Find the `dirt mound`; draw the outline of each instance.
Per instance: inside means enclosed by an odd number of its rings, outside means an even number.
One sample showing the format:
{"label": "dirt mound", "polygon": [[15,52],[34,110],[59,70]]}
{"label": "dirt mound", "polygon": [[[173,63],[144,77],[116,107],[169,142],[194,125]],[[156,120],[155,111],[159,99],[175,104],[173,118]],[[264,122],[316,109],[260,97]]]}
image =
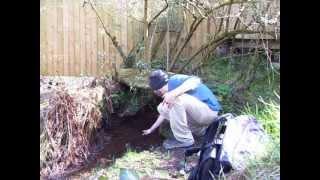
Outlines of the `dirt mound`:
{"label": "dirt mound", "polygon": [[40,106],[41,112],[40,117],[40,173],[41,177],[51,179],[60,177],[80,167],[86,163],[90,154],[90,150],[93,141],[98,129],[102,126],[103,120],[104,109],[108,109],[108,111],[112,111],[112,104],[106,100],[111,91],[112,83],[105,80],[92,78],[93,77],[86,78],[82,77],[78,78],[64,77],[41,77],[40,82],[40,90],[41,94],[40,101]]}

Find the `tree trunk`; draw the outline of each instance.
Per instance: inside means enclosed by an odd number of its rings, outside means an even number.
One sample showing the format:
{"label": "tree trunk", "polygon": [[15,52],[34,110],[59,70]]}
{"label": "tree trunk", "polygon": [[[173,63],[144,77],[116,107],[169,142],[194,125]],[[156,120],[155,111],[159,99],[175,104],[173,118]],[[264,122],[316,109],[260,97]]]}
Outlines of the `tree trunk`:
{"label": "tree trunk", "polygon": [[159,48],[161,45],[166,35],[167,31],[164,31],[160,32],[158,39],[154,46],[151,50],[151,59],[154,59],[156,57],[157,53],[160,48]]}
{"label": "tree trunk", "polygon": [[148,0],[144,0],[144,59],[145,63],[150,63],[149,59],[148,58],[149,51],[148,42],[148,23],[147,19],[148,13],[147,14],[148,8]]}

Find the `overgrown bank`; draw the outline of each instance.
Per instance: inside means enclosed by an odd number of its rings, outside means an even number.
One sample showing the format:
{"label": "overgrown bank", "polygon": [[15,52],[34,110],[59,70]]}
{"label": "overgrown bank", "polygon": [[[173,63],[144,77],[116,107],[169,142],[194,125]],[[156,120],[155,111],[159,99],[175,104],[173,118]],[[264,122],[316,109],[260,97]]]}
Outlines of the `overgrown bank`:
{"label": "overgrown bank", "polygon": [[[260,56],[259,63],[255,68],[254,72],[248,73],[250,65],[254,59],[235,59],[231,60],[223,59],[217,59],[210,61],[206,67],[198,74],[209,87],[213,90],[220,100],[224,109],[224,113],[231,112],[237,114],[251,114],[257,118],[262,124],[265,130],[272,138],[268,155],[262,159],[257,161],[252,161],[248,167],[242,172],[233,172],[225,176],[224,179],[280,179],[280,147],[279,143],[280,133],[280,97],[279,93],[280,87],[279,83],[280,79],[280,75],[276,72],[271,70],[267,60]],[[79,175],[78,177],[84,178],[117,179],[125,167],[136,173],[141,179],[146,178],[182,179],[186,179],[187,175],[182,174],[178,171],[182,168],[183,159],[182,152],[175,151],[171,152],[164,151],[161,147],[156,147],[145,151],[137,152],[133,149],[127,149],[127,153],[123,156],[113,160],[111,166],[98,166],[86,174]],[[127,101],[138,102],[139,95],[138,91],[132,91],[119,91],[119,95],[113,95],[120,105]],[[252,79],[246,75],[254,76],[246,89],[238,91],[237,94],[239,99],[234,99],[235,90],[246,80]],[[130,93],[134,93],[130,96],[137,99],[129,99]],[[196,162],[197,156],[194,160],[191,164]],[[128,103],[134,105],[138,103]]]}
{"label": "overgrown bank", "polygon": [[212,58],[205,67],[201,76],[202,78],[215,93],[218,97],[223,107],[223,113],[231,112],[237,114],[250,114],[256,117],[257,119],[262,125],[265,131],[271,136],[272,140],[269,147],[268,155],[260,160],[250,162],[250,164],[244,172],[234,172],[230,174],[228,179],[280,179],[280,74],[279,70],[270,63],[266,57],[261,55],[257,57],[253,56],[252,57],[224,58]]}

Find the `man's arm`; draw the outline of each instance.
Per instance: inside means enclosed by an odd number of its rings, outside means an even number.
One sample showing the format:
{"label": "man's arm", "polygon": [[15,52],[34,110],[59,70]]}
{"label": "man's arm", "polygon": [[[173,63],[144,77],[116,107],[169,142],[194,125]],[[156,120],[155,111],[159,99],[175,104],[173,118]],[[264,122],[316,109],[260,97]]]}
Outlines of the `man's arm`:
{"label": "man's arm", "polygon": [[193,76],[183,82],[182,84],[173,90],[169,92],[172,96],[177,97],[182,94],[183,94],[188,91],[191,90],[195,89],[201,82],[200,78]]}
{"label": "man's arm", "polygon": [[179,86],[173,90],[169,92],[168,92],[163,96],[164,100],[164,103],[168,104],[168,107],[171,108],[171,107],[174,102],[176,98],[177,97],[186,92],[190,90],[192,90],[196,88],[201,82],[200,78],[193,76],[192,77],[186,80]]}
{"label": "man's arm", "polygon": [[143,134],[141,135],[147,135],[151,133],[157,128],[161,125],[165,118],[163,116],[159,115],[156,121],[149,129],[145,130],[143,130]]}

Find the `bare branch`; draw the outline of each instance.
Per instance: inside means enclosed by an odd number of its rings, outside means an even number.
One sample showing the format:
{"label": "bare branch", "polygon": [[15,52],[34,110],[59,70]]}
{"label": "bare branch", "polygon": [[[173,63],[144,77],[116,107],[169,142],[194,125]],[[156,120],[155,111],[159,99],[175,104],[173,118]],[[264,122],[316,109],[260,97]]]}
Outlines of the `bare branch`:
{"label": "bare branch", "polygon": [[[175,54],[175,56],[171,64],[170,63],[169,71],[171,71],[176,62],[180,56],[183,50],[186,46],[187,44],[190,40],[193,35],[193,34],[196,30],[200,24],[204,19],[205,18],[202,18],[199,20],[198,21],[193,28],[194,29],[190,29],[190,32],[187,37],[184,43],[180,49],[179,50],[177,54],[176,56]],[[196,22],[196,18],[195,20],[194,22]],[[191,24],[193,25],[195,23]]]}
{"label": "bare branch", "polygon": [[244,7],[243,3],[241,3],[240,8],[240,12],[238,16],[234,25],[233,30],[236,30],[238,25],[240,21],[239,18],[242,14],[242,12],[243,12],[245,7]]}
{"label": "bare branch", "polygon": [[194,12],[191,11],[187,5],[189,4],[186,5],[182,5],[186,11],[187,11],[192,15],[195,20],[197,17]]}
{"label": "bare branch", "polygon": [[150,61],[148,62],[151,62],[151,54],[152,50],[151,52],[153,41],[157,27],[158,23],[156,22],[154,29],[151,35],[151,38],[149,48],[150,51],[148,53],[148,58]]}
{"label": "bare branch", "polygon": [[224,18],[222,18],[220,22],[219,27],[217,32],[215,32],[214,39],[218,33],[219,34],[222,29],[223,23],[224,22]]}
{"label": "bare branch", "polygon": [[[168,70],[169,64],[170,46],[169,48],[170,42],[170,36],[169,29],[170,31],[169,27],[170,29],[169,24],[169,16],[167,16],[167,22],[166,20],[167,24],[167,37],[166,44],[167,50],[166,54],[167,52],[167,56],[166,60],[167,58],[166,65],[166,70]],[[167,15],[169,15],[168,13]]]}
{"label": "bare branch", "polygon": [[160,11],[150,20],[148,24],[148,29],[150,27],[152,22],[159,16],[168,8],[168,4],[167,0],[164,0],[166,4],[166,6]]}
{"label": "bare branch", "polygon": [[228,8],[228,16],[226,20],[226,27],[225,32],[228,32],[229,26],[229,22],[231,10],[233,2],[233,0],[230,0],[230,4]]}
{"label": "bare branch", "polygon": [[225,6],[229,6],[231,4],[236,4],[248,2],[248,0],[244,0],[238,1],[240,0],[234,0],[236,1],[231,1],[221,4],[218,6],[213,8],[206,12],[205,16],[207,16],[216,10]]}
{"label": "bare branch", "polygon": [[138,19],[131,15],[128,15],[127,17],[132,19],[138,22],[143,23],[145,23],[143,21]]}
{"label": "bare branch", "polygon": [[92,9],[95,13],[99,20],[104,30],[107,35],[111,40],[113,44],[117,50],[124,61],[127,59],[125,58],[127,58],[122,49],[119,45],[119,44],[116,39],[116,37],[111,35],[111,34],[107,29],[103,22],[103,21],[100,16],[92,2],[92,0],[88,0],[89,3]]}
{"label": "bare branch", "polygon": [[198,51],[191,56],[187,61],[178,71],[178,73],[181,73],[188,64],[199,54],[204,50],[213,45],[213,49],[219,45],[219,44],[223,42],[227,39],[241,33],[252,34],[259,33],[259,31],[252,31],[244,29],[240,29],[242,30],[237,30],[229,32],[226,32],[222,34],[218,37],[209,42],[198,49]]}
{"label": "bare branch", "polygon": [[188,2],[191,6],[195,8],[201,16],[201,17],[206,18],[206,17],[202,12],[203,9],[204,11],[204,8],[199,7],[198,2],[197,4],[191,3],[193,2]]}
{"label": "bare branch", "polygon": [[144,23],[143,34],[144,46],[145,50],[144,48],[144,58],[145,62],[148,62],[148,32],[149,28],[147,18],[148,12],[147,14],[148,10],[147,12],[148,6],[148,0],[144,0],[144,21],[143,19]]}
{"label": "bare branch", "polygon": [[[177,36],[173,45],[173,47],[172,51],[171,56],[176,52],[178,43],[179,43],[180,38],[182,33],[181,32],[183,28],[183,26],[181,26]],[[183,21],[182,24],[184,24],[185,19],[183,17]]]}
{"label": "bare branch", "polygon": [[159,48],[161,44],[162,44],[164,39],[167,32],[168,31],[163,31],[161,32],[160,33],[158,39],[155,44],[153,48],[151,50],[151,59],[154,59],[157,54],[157,53],[160,48]]}

